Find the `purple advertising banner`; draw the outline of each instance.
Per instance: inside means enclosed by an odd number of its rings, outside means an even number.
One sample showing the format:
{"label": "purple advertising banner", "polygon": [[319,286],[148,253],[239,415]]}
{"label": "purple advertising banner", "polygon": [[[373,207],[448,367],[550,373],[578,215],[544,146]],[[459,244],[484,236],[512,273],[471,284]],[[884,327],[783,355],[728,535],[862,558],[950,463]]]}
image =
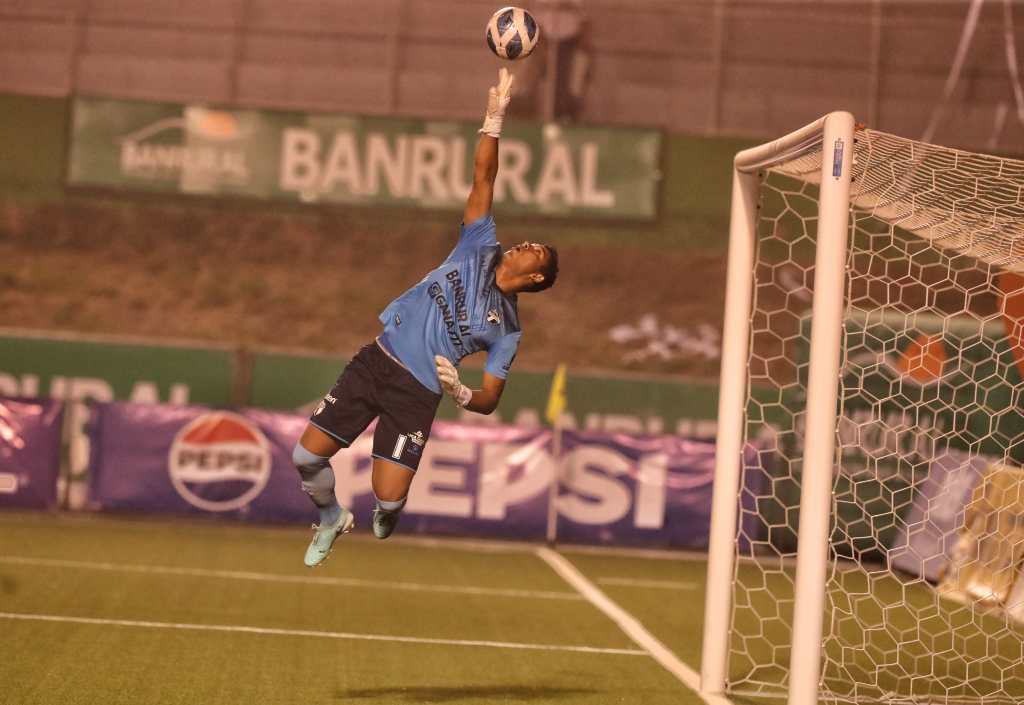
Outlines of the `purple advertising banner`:
{"label": "purple advertising banner", "polygon": [[[543,539],[546,529],[549,485],[554,466],[550,453],[550,431],[506,426],[475,425],[436,421],[431,428],[430,438],[416,474],[402,518],[402,530],[421,533],[504,537],[520,539]],[[346,451],[339,452],[332,460],[336,478],[336,493],[341,503],[354,509],[357,517],[368,516],[374,505],[370,471],[372,426]]]}
{"label": "purple advertising banner", "polygon": [[[262,410],[216,411],[202,408],[115,403],[99,405],[92,438],[91,501],[96,508],[204,514],[213,512],[258,521],[315,521],[317,513],[301,490],[290,452],[307,421],[303,416]],[[707,546],[714,452],[713,443],[666,437],[646,437],[567,431],[562,434],[562,482],[557,496],[558,540],[577,543],[700,548]],[[555,470],[551,430],[436,421],[402,516],[402,532],[500,537],[542,541],[546,533],[551,479]],[[372,428],[332,459],[339,502],[355,511],[358,525],[367,526],[374,499],[370,482]]]}
{"label": "purple advertising banner", "polygon": [[292,449],[305,421],[296,415],[261,412],[233,412],[196,407],[149,404],[115,403],[97,405],[91,432],[90,503],[94,508],[200,514],[215,514],[269,521],[308,520],[312,514],[309,499],[301,490],[291,460]]}
{"label": "purple advertising banner", "polygon": [[57,486],[60,464],[63,403],[52,399],[0,398],[0,508],[16,507],[33,508],[54,508],[58,503]]}
{"label": "purple advertising banner", "polygon": [[[674,436],[638,437],[621,434],[575,432],[564,435],[563,489],[559,497],[558,540],[574,543],[650,546],[659,544],[703,549],[708,544],[715,460],[715,443],[701,440],[690,440]],[[755,448],[746,447],[743,462],[749,467],[761,460]],[[756,521],[741,534],[741,541],[745,543],[755,527]],[[764,473],[744,473],[750,482],[762,477]],[[756,496],[761,488],[747,488]]]}

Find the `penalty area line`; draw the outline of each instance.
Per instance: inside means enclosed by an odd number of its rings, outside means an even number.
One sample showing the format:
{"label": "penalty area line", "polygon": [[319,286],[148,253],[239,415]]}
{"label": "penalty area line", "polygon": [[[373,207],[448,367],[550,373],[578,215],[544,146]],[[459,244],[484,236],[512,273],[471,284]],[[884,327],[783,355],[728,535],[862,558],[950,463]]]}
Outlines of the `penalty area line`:
{"label": "penalty area line", "polygon": [[701,692],[699,674],[682,661],[652,634],[633,616],[624,610],[609,598],[587,578],[567,559],[558,553],[546,547],[539,547],[535,553],[586,599],[618,625],[620,629],[653,658],[687,687],[698,695],[708,705],[732,705],[728,699],[720,695]]}
{"label": "penalty area line", "polygon": [[79,617],[43,614],[0,612],[0,619],[36,622],[48,622],[156,629],[237,633],[280,636],[294,636],[342,640],[375,641],[438,645],[484,647],[509,649],[637,656],[647,655],[640,650],[567,645],[553,645],[477,640],[465,640],[402,636],[364,634],[310,630],[300,630],[233,625],[199,624]]}

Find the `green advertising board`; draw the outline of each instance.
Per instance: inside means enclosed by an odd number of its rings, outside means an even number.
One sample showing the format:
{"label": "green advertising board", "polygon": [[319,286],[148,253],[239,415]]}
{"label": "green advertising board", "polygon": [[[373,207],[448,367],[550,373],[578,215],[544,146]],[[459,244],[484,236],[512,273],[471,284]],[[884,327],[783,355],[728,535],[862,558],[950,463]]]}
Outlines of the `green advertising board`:
{"label": "green advertising board", "polygon": [[[929,314],[880,309],[868,312],[855,312],[844,321],[844,354],[839,393],[837,436],[840,459],[833,489],[834,512],[833,545],[839,551],[871,552],[891,544],[900,526],[900,516],[909,509],[917,485],[927,477],[933,459],[950,449],[1024,464],[1024,416],[1021,412],[1021,372],[1003,321],[970,317],[944,318]],[[792,529],[777,532],[780,547],[792,547],[797,531],[801,446],[806,418],[805,378],[797,392],[785,394],[783,413],[777,413],[782,453],[790,462],[777,462],[773,489],[779,503],[764,502],[766,524]],[[808,362],[811,320],[809,315],[803,321],[799,361]],[[806,378],[808,365],[800,366]]]}
{"label": "green advertising board", "polygon": [[[193,345],[174,346],[106,337],[52,336],[0,329],[0,396],[49,396],[74,401],[104,401],[123,400],[145,403],[204,404],[218,406],[242,404],[272,409],[305,409],[314,405],[330,389],[348,361],[347,357],[261,350],[249,351]],[[569,423],[578,427],[640,433],[676,433],[706,436],[714,435],[718,385],[684,380],[610,376],[596,373],[575,373],[570,369],[567,381]],[[521,370],[511,373],[499,410],[485,419],[492,423],[542,424],[553,374]],[[463,412],[447,401],[440,406],[439,418],[453,419]],[[479,385],[481,369],[464,368],[461,375],[469,385]]]}
{"label": "green advertising board", "polygon": [[[1002,458],[1006,454],[1016,462],[1024,462],[1024,417],[1021,413],[1019,390],[1022,377],[1003,321],[965,316],[948,318],[919,313],[909,315],[884,309],[850,316],[845,323],[846,353],[842,375],[842,405],[838,433],[846,468],[865,468],[876,476],[905,475],[907,468],[923,465],[947,448]],[[805,332],[809,337],[809,322],[805,321]]]}
{"label": "green advertising board", "polygon": [[224,405],[232,401],[234,354],[230,348],[162,345],[116,338],[45,335],[13,330],[0,330],[0,395],[103,401],[127,400],[145,403],[160,402],[182,404],[194,403]]}
{"label": "green advertising board", "polygon": [[[199,195],[230,195],[319,203],[461,209],[469,192],[477,123],[217,108],[79,97],[74,100],[68,173],[69,185],[120,188]],[[505,213],[652,220],[656,213],[662,134],[655,130],[509,123],[502,134],[495,199]]]}
{"label": "green advertising board", "polygon": [[[566,384],[568,402],[566,422],[576,428],[637,433],[678,433],[688,436],[714,436],[718,385],[669,379],[610,377],[606,375],[574,373],[570,368]],[[347,362],[347,358],[262,351],[251,354],[249,404],[259,407],[310,410],[329,390]],[[453,419],[463,414],[478,422],[542,425],[552,379],[552,373],[512,370],[497,411],[486,417],[461,411],[447,399],[441,403],[438,418]],[[463,381],[472,386],[480,384],[482,371],[469,368],[461,371]]]}

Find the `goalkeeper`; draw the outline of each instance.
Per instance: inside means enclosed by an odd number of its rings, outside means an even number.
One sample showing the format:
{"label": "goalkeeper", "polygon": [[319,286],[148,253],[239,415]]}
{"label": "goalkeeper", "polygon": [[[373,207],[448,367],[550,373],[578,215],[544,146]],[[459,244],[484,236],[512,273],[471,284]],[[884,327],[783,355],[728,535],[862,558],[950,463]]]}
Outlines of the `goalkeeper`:
{"label": "goalkeeper", "polygon": [[[390,304],[379,317],[385,328],[376,340],[360,349],[314,412],[292,455],[304,487],[321,513],[304,560],[307,566],[316,566],[326,559],[336,538],[353,527],[353,514],[336,502],[330,456],[350,445],[375,417],[379,417],[373,444],[372,486],[376,501],[372,524],[374,535],[384,540],[393,532],[423,452],[443,389],[461,408],[489,415],[497,406],[521,336],[517,307],[518,293],[542,291],[554,284],[558,270],[558,254],[552,246],[525,242],[503,252],[496,240],[496,226],[490,211],[498,163],[498,143],[514,77],[502,68],[497,86],[490,88],[486,113],[475,153],[473,183],[464,211],[459,241],[445,261]],[[488,352],[481,389],[471,389],[460,382],[457,366],[464,356],[484,350]]]}

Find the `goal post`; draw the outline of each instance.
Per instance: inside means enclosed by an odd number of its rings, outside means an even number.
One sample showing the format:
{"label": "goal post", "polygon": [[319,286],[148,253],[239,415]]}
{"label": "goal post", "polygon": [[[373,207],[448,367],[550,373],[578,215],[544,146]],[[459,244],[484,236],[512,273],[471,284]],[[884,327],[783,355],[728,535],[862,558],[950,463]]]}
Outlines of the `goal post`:
{"label": "goal post", "polygon": [[816,469],[802,486],[797,599],[809,609],[798,612],[799,624],[794,626],[794,664],[798,669],[792,680],[802,694],[811,693],[811,700],[791,700],[790,705],[807,705],[816,702],[829,518],[829,500],[834,447],[832,429],[828,426],[834,419],[840,347],[839,330],[841,323],[854,118],[848,112],[834,112],[783,138],[739,153],[734,161],[734,168],[717,439],[701,673],[703,690],[718,694],[725,690],[740,475],[745,418],[753,261],[756,240],[759,170],[832,144],[832,161],[821,159],[821,198],[818,215],[817,254],[813,308],[815,319],[826,322],[813,328],[808,399],[809,421],[820,427],[816,436],[809,427],[807,437],[817,439],[804,450],[808,466]]}
{"label": "goal post", "polygon": [[[747,698],[787,698],[789,705],[826,703],[1024,704],[1024,259],[1024,161],[937,146],[855,126],[853,115],[836,111],[782,138],[738,153],[734,161],[715,468],[701,665],[701,691]],[[757,439],[762,463],[743,463],[744,448]]]}
{"label": "goal post", "polygon": [[794,604],[802,605],[794,614],[789,705],[814,705],[817,700],[828,542],[830,526],[830,501],[835,442],[834,430],[839,366],[850,184],[850,163],[853,150],[853,117],[848,113],[828,116],[824,123],[812,320],[809,375],[807,391],[807,423],[802,480]]}

